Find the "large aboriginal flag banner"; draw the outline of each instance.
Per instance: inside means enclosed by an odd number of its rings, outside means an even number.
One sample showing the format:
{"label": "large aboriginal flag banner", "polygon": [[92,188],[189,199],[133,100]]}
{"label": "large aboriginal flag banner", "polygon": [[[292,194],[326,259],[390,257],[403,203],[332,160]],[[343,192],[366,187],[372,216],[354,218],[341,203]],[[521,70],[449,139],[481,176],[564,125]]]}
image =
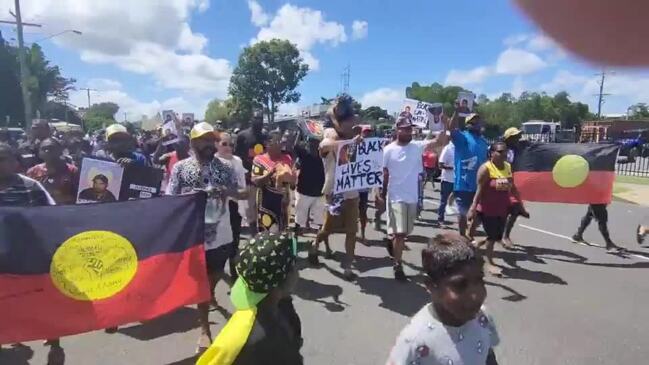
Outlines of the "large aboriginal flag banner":
{"label": "large aboriginal flag banner", "polygon": [[155,318],[182,306],[207,300],[209,296],[203,246],[205,195],[201,194],[101,204],[23,208],[0,207],[0,344],[54,338]]}
{"label": "large aboriginal flag banner", "polygon": [[609,144],[541,143],[543,144],[532,144],[519,151],[515,158],[513,169],[513,173],[515,184],[523,200],[542,202],[554,202],[584,204],[607,204],[611,202],[618,146]]}

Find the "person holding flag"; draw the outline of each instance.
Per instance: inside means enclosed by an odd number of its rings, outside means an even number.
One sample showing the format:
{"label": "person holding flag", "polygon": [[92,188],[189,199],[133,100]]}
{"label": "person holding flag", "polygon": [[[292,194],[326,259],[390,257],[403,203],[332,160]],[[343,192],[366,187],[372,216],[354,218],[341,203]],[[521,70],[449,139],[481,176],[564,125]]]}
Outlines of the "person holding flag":
{"label": "person holding flag", "polygon": [[263,365],[267,364],[302,365],[304,361],[300,351],[303,341],[301,335],[301,321],[292,303],[291,294],[298,280],[298,272],[296,266],[296,241],[287,233],[276,233],[264,232],[255,236],[241,249],[240,258],[236,265],[239,277],[232,288],[230,296],[236,310],[213,343],[197,361],[196,365]]}
{"label": "person holding flag", "polygon": [[[192,156],[177,163],[173,168],[167,190],[167,195],[176,195],[192,193],[196,191],[206,191],[208,195],[205,216],[205,258],[212,294],[217,282],[223,277],[225,264],[233,255],[234,248],[232,244],[233,240],[227,198],[232,197],[239,198],[236,175],[231,165],[215,157],[217,139],[214,128],[208,123],[203,122],[195,125],[190,132],[190,144],[193,152]],[[210,345],[212,338],[209,323],[209,302],[198,304],[199,318],[201,330],[196,353],[202,353]]]}

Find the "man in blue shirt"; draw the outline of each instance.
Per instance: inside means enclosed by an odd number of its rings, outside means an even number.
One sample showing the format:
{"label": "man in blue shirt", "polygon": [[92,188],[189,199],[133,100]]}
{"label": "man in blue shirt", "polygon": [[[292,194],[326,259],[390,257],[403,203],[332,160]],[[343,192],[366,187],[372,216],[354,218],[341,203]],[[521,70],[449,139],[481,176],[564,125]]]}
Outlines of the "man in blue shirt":
{"label": "man in blue shirt", "polygon": [[454,168],[455,172],[454,193],[459,212],[459,231],[462,236],[466,236],[467,224],[467,213],[473,201],[477,187],[477,172],[479,167],[487,161],[487,157],[488,145],[482,136],[482,121],[480,116],[474,113],[469,115],[465,118],[461,118],[454,115],[451,127],[452,127],[451,138],[455,148],[455,155]]}

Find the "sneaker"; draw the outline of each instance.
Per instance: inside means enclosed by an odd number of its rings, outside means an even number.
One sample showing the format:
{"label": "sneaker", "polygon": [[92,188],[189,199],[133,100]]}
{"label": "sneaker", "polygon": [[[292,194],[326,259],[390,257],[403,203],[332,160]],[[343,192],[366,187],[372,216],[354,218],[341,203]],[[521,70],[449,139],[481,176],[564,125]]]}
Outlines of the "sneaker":
{"label": "sneaker", "polygon": [[607,253],[619,253],[624,252],[624,250],[623,248],[618,246],[611,242],[606,245],[606,249]]}
{"label": "sneaker", "polygon": [[395,265],[393,269],[394,269],[394,276],[396,280],[401,281],[406,281],[407,279],[407,277],[404,272],[403,269],[402,265]]}
{"label": "sneaker", "polygon": [[579,243],[585,243],[585,242],[582,236],[578,234],[576,234],[572,236],[572,242]]}

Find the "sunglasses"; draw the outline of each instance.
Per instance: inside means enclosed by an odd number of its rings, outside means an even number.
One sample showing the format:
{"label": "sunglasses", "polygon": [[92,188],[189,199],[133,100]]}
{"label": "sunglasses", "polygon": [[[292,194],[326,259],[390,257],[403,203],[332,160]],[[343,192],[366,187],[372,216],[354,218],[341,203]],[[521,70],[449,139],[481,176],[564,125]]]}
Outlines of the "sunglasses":
{"label": "sunglasses", "polygon": [[223,147],[234,147],[234,144],[233,143],[225,142],[220,142],[219,145]]}

